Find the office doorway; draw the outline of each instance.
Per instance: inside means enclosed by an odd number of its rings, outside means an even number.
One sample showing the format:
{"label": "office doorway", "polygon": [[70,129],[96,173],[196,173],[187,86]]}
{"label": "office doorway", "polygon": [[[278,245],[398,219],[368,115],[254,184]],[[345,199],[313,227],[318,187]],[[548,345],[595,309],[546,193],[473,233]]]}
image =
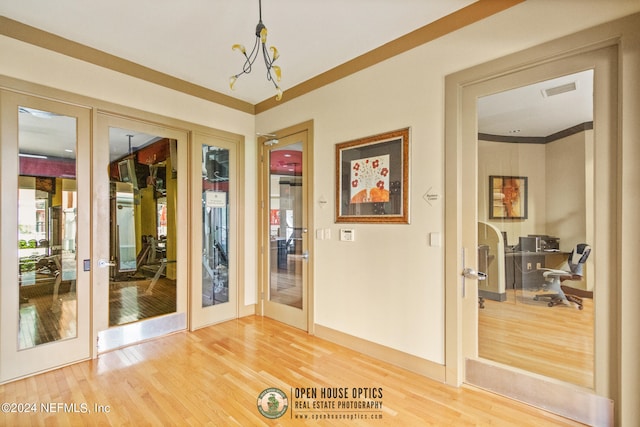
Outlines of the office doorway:
{"label": "office doorway", "polygon": [[263,315],[267,316],[307,331],[310,325],[312,297],[311,276],[313,258],[311,225],[312,209],[311,194],[313,174],[311,168],[312,143],[310,125],[307,124],[261,137],[259,141],[261,145],[261,218],[260,222],[261,248],[261,275],[260,300]]}
{"label": "office doorway", "polygon": [[[593,190],[594,186],[593,137],[593,70],[586,70],[478,98],[478,270],[486,274],[486,279],[478,282],[480,304],[478,323],[478,357],[592,389],[594,385],[594,295],[593,258],[587,253],[583,264],[574,263],[575,277],[569,278],[569,259],[576,247],[582,243],[593,245]],[[554,277],[558,277],[559,291],[554,289]],[[573,299],[561,298],[565,290]],[[535,352],[528,351],[533,344]]]}
{"label": "office doorway", "polygon": [[[458,84],[453,78],[448,81],[448,96],[459,98],[460,115],[448,120],[447,163],[447,218],[458,218],[446,225],[448,240],[458,243],[448,246],[446,255],[447,299],[449,333],[447,358],[448,382],[474,384],[586,423],[597,423],[612,417],[611,392],[608,385],[615,372],[608,364],[615,339],[610,332],[615,318],[611,308],[615,284],[611,249],[615,242],[614,212],[616,203],[615,189],[616,140],[616,53],[614,48],[602,48],[531,66],[511,72],[502,71],[490,76],[484,75],[478,69],[460,73],[456,78],[472,83]],[[589,273],[594,284],[594,311],[593,378],[592,387],[580,386],[561,380],[547,377],[483,358],[479,354],[478,314],[479,310],[478,295],[482,285],[475,274],[479,265],[479,219],[488,219],[479,217],[479,206],[483,211],[489,209],[489,195],[483,190],[498,173],[479,182],[478,175],[484,165],[479,164],[477,114],[477,103],[482,97],[543,81],[569,75],[589,69],[593,70],[595,99],[592,161],[593,187],[585,190],[586,197],[594,200],[586,202],[586,238],[593,248]],[[532,185],[523,174],[506,174],[507,180],[516,180],[520,186]],[[517,222],[528,219],[524,207],[520,206]],[[561,310],[565,308],[544,306],[548,310]],[[537,261],[531,261],[533,271],[538,268]],[[452,127],[453,122],[460,124],[458,130]],[[545,333],[544,328],[537,331],[538,336]],[[459,342],[454,338],[457,327]],[[461,274],[466,268],[468,273],[466,277]],[[531,346],[525,342],[528,351],[532,351]],[[558,398],[547,399],[551,393]],[[493,70],[500,70],[501,62]]]}
{"label": "office doorway", "polygon": [[0,382],[6,381],[90,358],[90,297],[91,293],[90,264],[90,145],[90,109],[3,90],[0,94],[2,115],[0,121],[3,162],[2,171],[2,255],[0,259],[1,282],[0,293],[1,309]]}

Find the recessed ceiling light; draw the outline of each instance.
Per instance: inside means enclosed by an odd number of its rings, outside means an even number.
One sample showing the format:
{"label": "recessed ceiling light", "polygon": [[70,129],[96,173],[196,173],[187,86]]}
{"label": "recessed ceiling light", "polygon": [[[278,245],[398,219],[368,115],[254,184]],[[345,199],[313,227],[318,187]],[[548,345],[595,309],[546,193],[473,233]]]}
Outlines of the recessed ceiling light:
{"label": "recessed ceiling light", "polygon": [[508,133],[510,134],[514,134],[519,133],[522,131],[519,129],[512,129],[514,130],[509,130]]}

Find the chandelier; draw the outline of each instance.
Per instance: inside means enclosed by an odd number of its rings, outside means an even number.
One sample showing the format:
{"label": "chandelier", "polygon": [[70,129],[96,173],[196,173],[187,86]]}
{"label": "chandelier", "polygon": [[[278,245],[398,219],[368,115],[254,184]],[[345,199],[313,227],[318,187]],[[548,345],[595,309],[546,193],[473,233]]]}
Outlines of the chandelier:
{"label": "chandelier", "polygon": [[278,59],[279,55],[278,50],[273,45],[267,49],[266,43],[267,37],[267,29],[262,21],[261,10],[261,0],[259,0],[259,21],[256,27],[256,37],[255,42],[250,54],[248,56],[244,46],[240,44],[234,44],[231,50],[236,50],[242,53],[246,59],[241,72],[230,77],[230,86],[232,90],[237,79],[244,74],[249,74],[252,70],[253,64],[258,56],[261,49],[267,72],[267,80],[273,83],[277,92],[276,99],[278,102],[282,97],[282,91],[277,83],[281,78],[281,70],[279,66],[272,64]]}

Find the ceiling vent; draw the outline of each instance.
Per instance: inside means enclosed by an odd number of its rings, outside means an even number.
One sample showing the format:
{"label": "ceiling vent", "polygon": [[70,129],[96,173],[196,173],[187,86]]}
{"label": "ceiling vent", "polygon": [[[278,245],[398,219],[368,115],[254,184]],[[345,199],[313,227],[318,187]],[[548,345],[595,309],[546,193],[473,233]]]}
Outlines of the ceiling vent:
{"label": "ceiling vent", "polygon": [[572,82],[566,84],[542,90],[542,93],[544,97],[549,97],[568,92],[577,90],[576,89],[576,82]]}

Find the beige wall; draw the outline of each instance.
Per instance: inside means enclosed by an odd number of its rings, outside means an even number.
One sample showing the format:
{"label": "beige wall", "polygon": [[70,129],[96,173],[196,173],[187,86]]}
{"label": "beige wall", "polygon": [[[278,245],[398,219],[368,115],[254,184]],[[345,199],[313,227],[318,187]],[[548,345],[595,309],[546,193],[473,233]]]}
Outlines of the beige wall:
{"label": "beige wall", "polygon": [[[542,1],[525,3],[310,93],[257,116],[256,125],[257,132],[268,132],[313,118],[315,131],[315,227],[332,229],[332,240],[316,241],[315,302],[315,319],[318,324],[397,349],[438,364],[444,364],[444,313],[443,248],[428,245],[430,233],[443,233],[444,113],[444,77],[449,73],[499,57],[592,25],[613,11],[603,4],[591,1],[589,10],[571,8],[566,4],[554,5],[555,13],[549,16]],[[350,243],[337,241],[340,224],[334,223],[335,187],[334,166],[335,144],[407,126],[411,127],[411,225],[348,225],[355,230],[356,240]],[[430,205],[422,198],[427,191],[440,195],[440,199]],[[324,207],[317,202],[322,199],[329,201]]]}
{"label": "beige wall", "polygon": [[[478,220],[490,223],[502,231],[506,231],[509,245],[514,245],[518,243],[518,237],[530,234],[546,234],[547,221],[546,214],[547,199],[546,170],[547,159],[545,153],[545,144],[521,144],[485,141],[478,142]],[[491,175],[520,176],[527,177],[528,185],[528,218],[523,220],[489,220],[489,179]]]}
{"label": "beige wall", "polygon": [[[502,231],[507,231],[509,245],[518,244],[518,237],[530,234],[546,234],[559,237],[562,250],[569,251],[578,243],[587,242],[587,226],[588,208],[586,204],[588,191],[592,188],[593,171],[587,174],[586,165],[586,149],[588,140],[592,141],[593,131],[588,130],[545,144],[530,144],[484,141],[478,141],[478,219],[492,224]],[[524,176],[528,178],[528,218],[524,220],[512,220],[502,221],[489,219],[489,179],[490,175],[501,175]]]}
{"label": "beige wall", "polygon": [[[325,207],[315,203],[317,228],[332,228],[334,239],[316,242],[315,301],[316,323],[408,353],[438,364],[444,364],[443,250],[428,244],[430,233],[443,233],[443,108],[444,76],[458,70],[487,61],[637,10],[637,6],[622,1],[615,7],[592,1],[589,8],[576,9],[566,4],[554,4],[554,15],[547,14],[543,1],[525,3],[310,93],[255,117],[171,90],[4,37],[0,37],[0,53],[12,61],[0,61],[0,74],[207,126],[246,135],[246,183],[255,182],[256,149],[252,143],[256,132],[268,132],[313,118],[315,127],[316,165],[315,192],[317,198],[330,201]],[[355,225],[356,241],[351,243],[337,242],[339,226],[334,223],[334,144],[406,126],[411,126],[411,225]],[[255,186],[247,184],[246,233],[245,303],[256,302]],[[422,197],[428,190],[441,198],[429,205]]]}
{"label": "beige wall", "polygon": [[[593,0],[579,3],[530,0],[501,13],[265,112],[256,117],[75,60],[0,36],[0,57],[0,74],[244,135],[247,139],[246,164],[246,303],[255,302],[256,288],[256,191],[256,150],[253,144],[255,132],[268,132],[313,119],[315,132],[314,220],[317,227],[332,229],[332,240],[315,241],[315,323],[402,351],[439,365],[445,361],[443,247],[428,245],[430,233],[443,233],[444,145],[444,77],[451,73],[638,11],[640,6],[637,1],[602,2]],[[348,225],[355,230],[355,241],[350,243],[337,241],[340,226],[334,223],[334,147],[337,143],[407,126],[411,126],[410,225]],[[625,295],[618,304],[622,313],[621,340],[621,403],[626,405],[625,419],[638,420],[639,345],[637,305],[640,301],[640,290],[625,288]],[[624,193],[620,221],[621,248],[636,248],[640,245],[637,213],[640,209],[638,162],[640,146],[623,142],[621,183]],[[638,79],[640,40],[636,37],[625,40],[624,48],[630,52],[624,70],[623,141],[640,141],[637,119],[640,109],[640,84]],[[635,253],[621,251],[622,266],[619,271],[621,281],[630,285],[637,281]],[[441,197],[429,204],[422,197],[428,191]],[[325,206],[317,202],[322,199],[329,201]]]}
{"label": "beige wall", "polygon": [[560,237],[561,249],[569,252],[578,243],[590,243],[587,238],[587,217],[593,210],[593,205],[587,205],[587,191],[592,189],[593,170],[586,167],[593,166],[592,162],[587,163],[586,158],[587,139],[592,140],[593,131],[586,131],[550,143],[545,146],[546,168],[545,178],[547,191],[546,198],[546,233]]}

